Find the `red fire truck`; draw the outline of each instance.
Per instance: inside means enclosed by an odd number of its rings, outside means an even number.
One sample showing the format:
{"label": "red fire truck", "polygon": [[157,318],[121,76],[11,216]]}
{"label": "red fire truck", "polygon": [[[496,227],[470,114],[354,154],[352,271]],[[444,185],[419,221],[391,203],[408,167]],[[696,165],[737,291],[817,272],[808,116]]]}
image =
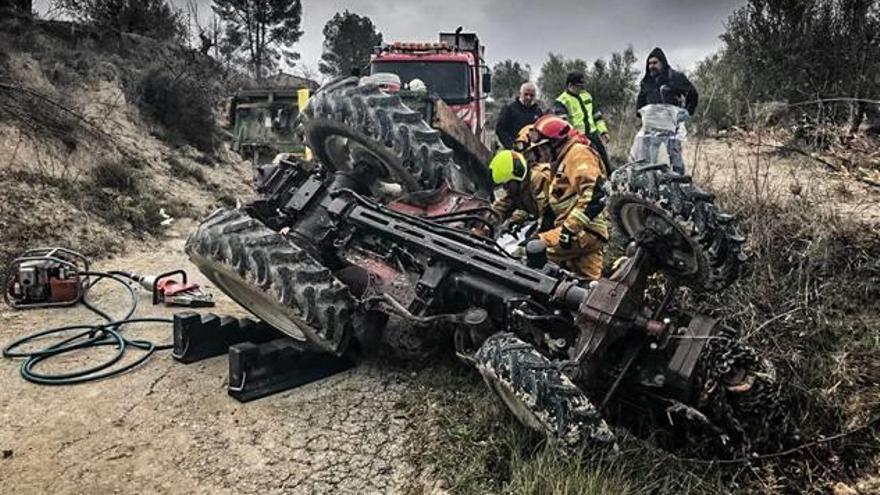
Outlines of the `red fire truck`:
{"label": "red fire truck", "polygon": [[476,33],[463,33],[460,28],[452,33],[440,33],[439,42],[393,43],[377,48],[371,63],[371,74],[392,73],[398,75],[404,85],[415,79],[421,80],[427,87],[429,92],[438,95],[471,130],[474,135],[481,138],[485,121],[485,99],[491,89],[490,73],[484,59],[485,46],[481,45]]}

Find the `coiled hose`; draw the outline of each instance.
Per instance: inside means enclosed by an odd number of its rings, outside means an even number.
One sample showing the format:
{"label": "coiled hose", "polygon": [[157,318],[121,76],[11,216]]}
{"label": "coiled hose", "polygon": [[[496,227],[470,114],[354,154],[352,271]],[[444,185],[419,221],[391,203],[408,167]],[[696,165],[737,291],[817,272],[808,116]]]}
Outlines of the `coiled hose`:
{"label": "coiled hose", "polygon": [[[103,272],[83,271],[76,274],[81,277],[91,277],[88,284],[84,289],[82,303],[90,310],[107,321],[102,324],[84,324],[59,327],[39,331],[20,338],[7,345],[2,352],[4,358],[24,358],[20,368],[21,376],[29,382],[46,385],[68,385],[84,383],[112,377],[132,369],[145,362],[154,352],[171,349],[173,344],[158,344],[142,339],[132,339],[122,335],[126,325],[149,323],[173,323],[173,319],[156,317],[144,318],[132,318],[138,307],[138,294],[129,274],[122,272]],[[102,346],[116,346],[116,353],[102,364],[64,373],[43,373],[36,370],[37,365],[51,359],[80,349],[95,348]],[[130,308],[122,319],[115,319],[87,300],[89,292],[99,281],[109,279],[123,286],[127,291],[131,300]],[[50,336],[54,336],[77,331],[81,331],[61,341],[40,349],[24,351],[15,351],[22,346]],[[121,361],[129,347],[144,351],[143,355],[128,364],[113,367]]]}

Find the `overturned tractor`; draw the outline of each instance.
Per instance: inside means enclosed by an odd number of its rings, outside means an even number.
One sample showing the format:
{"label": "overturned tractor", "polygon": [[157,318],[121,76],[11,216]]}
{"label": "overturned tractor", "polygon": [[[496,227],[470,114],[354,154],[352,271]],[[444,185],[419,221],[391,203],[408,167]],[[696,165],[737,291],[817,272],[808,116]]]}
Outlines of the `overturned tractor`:
{"label": "overturned tractor", "polygon": [[[321,163],[284,162],[262,170],[259,199],[237,210],[217,210],[198,227],[185,248],[194,262],[221,290],[266,322],[316,350],[339,355],[355,347],[369,349],[377,343],[390,316],[402,319],[424,334],[452,340],[457,356],[476,368],[518,419],[567,447],[615,441],[606,420],[642,431],[684,431],[672,439],[711,438],[723,445],[750,446],[763,440],[780,391],[772,365],[707,316],[675,313],[667,309],[676,286],[683,285],[701,291],[718,291],[735,281],[743,256],[733,217],[720,213],[710,197],[685,177],[669,173],[665,165],[630,165],[617,170],[607,183],[607,207],[614,224],[629,240],[626,259],[608,277],[589,283],[549,262],[540,241],[526,245],[526,259],[512,258],[493,238],[472,234],[472,227],[482,225],[492,233],[500,223],[480,196],[480,172],[460,167],[437,135],[398,99],[378,88],[356,86],[314,101],[340,106],[338,110],[314,111],[305,128]],[[649,281],[658,273],[668,281],[664,297],[648,298]]]}

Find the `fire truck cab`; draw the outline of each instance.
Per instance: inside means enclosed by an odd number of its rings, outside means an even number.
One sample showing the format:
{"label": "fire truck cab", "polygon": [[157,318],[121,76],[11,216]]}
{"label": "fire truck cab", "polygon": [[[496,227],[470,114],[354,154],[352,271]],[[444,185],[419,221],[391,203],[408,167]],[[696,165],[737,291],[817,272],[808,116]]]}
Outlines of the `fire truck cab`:
{"label": "fire truck cab", "polygon": [[371,60],[371,74],[392,73],[398,76],[405,89],[412,80],[418,79],[425,83],[429,92],[440,97],[470,129],[479,139],[482,135],[485,121],[485,99],[491,90],[491,76],[484,59],[485,46],[481,45],[476,33],[462,33],[460,28],[454,33],[440,33],[438,42],[392,43],[377,48]]}

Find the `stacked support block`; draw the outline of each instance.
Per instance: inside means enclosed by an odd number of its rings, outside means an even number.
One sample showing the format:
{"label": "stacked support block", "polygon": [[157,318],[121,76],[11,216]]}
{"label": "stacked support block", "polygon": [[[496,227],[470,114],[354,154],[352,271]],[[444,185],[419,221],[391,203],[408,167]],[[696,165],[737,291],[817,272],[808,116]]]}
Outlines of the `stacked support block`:
{"label": "stacked support block", "polygon": [[316,351],[305,344],[290,338],[264,322],[191,312],[184,312],[175,314],[173,336],[173,358],[181,363],[188,364],[224,354],[229,356],[229,395],[243,403],[322,379],[352,368],[354,364],[350,359]]}

